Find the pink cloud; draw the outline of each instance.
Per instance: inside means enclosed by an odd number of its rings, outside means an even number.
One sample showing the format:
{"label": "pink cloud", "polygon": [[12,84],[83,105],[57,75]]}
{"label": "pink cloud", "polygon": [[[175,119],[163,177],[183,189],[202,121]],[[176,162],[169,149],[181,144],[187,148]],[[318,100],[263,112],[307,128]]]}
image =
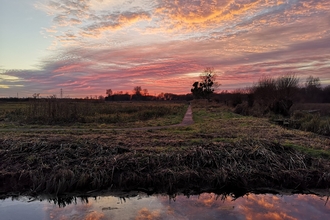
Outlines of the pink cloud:
{"label": "pink cloud", "polygon": [[[218,74],[218,79],[222,85],[220,89],[234,89],[251,85],[263,75],[277,76],[287,73],[293,73],[302,78],[312,75],[320,78],[322,83],[329,83],[330,53],[330,22],[329,18],[330,2],[325,0],[287,1],[235,0],[217,1],[212,0],[190,1],[183,0],[173,1],[147,1],[140,5],[136,2],[124,1],[123,7],[108,7],[102,11],[102,3],[88,0],[74,1],[59,0],[37,5],[38,8],[43,10],[53,17],[53,22],[50,27],[45,27],[43,35],[54,38],[53,56],[42,59],[37,70],[4,70],[7,75],[18,77],[15,82],[5,81],[7,92],[16,85],[24,83],[24,91],[31,94],[37,92],[46,94],[56,92],[61,87],[72,96],[82,97],[91,93],[102,94],[108,87],[115,91],[131,91],[134,86],[138,85],[149,90],[151,94],[161,92],[184,93],[190,92],[191,84],[198,79],[198,75],[206,67],[214,67]],[[117,3],[104,3],[105,7]]]}

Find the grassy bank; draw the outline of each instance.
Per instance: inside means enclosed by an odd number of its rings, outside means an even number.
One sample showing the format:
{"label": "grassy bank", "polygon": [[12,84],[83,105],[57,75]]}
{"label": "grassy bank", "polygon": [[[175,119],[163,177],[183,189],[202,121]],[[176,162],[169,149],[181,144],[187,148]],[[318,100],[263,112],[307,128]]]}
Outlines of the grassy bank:
{"label": "grassy bank", "polygon": [[295,104],[291,110],[292,114],[293,115],[290,117],[291,123],[288,125],[293,128],[302,130],[316,133],[322,135],[330,136],[330,104],[326,103],[309,103],[305,104]]}
{"label": "grassy bank", "polygon": [[200,101],[191,103],[195,122],[192,126],[180,127],[174,127],[157,130],[92,130],[88,131],[62,130],[58,131],[46,130],[36,134],[33,130],[7,131],[1,131],[0,168],[0,193],[39,193],[46,192],[54,194],[58,194],[76,191],[84,192],[103,189],[124,189],[128,190],[137,189],[148,192],[183,192],[212,190],[242,193],[259,188],[289,189],[293,190],[316,189],[328,189],[330,185],[330,168],[329,153],[330,139],[316,134],[295,130],[286,129],[270,123],[265,119],[250,117],[245,117],[232,113],[230,109],[217,104]]}

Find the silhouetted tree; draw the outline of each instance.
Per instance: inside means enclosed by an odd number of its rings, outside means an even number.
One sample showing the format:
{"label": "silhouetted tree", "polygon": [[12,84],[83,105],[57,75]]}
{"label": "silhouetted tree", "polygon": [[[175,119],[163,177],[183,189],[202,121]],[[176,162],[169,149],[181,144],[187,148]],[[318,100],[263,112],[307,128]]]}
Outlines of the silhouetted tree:
{"label": "silhouetted tree", "polygon": [[215,69],[207,67],[204,71],[200,76],[201,81],[199,83],[198,81],[196,82],[192,85],[193,87],[191,90],[191,91],[195,98],[205,98],[209,99],[211,94],[213,94],[215,85],[218,85],[215,83],[216,77],[214,70]]}
{"label": "silhouetted tree", "polygon": [[141,86],[136,86],[136,88],[135,86],[133,90],[135,95],[140,96],[141,94],[142,89]]}
{"label": "silhouetted tree", "polygon": [[158,101],[159,100],[164,100],[164,93],[163,92],[161,93],[157,96]]}
{"label": "silhouetted tree", "polygon": [[147,89],[143,89],[142,91],[144,96],[148,96],[148,94],[149,94]]}
{"label": "silhouetted tree", "polygon": [[164,95],[164,99],[167,100],[173,100],[173,98],[177,95],[170,93],[165,93]]}
{"label": "silhouetted tree", "polygon": [[321,96],[322,90],[320,80],[318,77],[309,76],[306,80],[305,85],[305,101],[310,102],[321,102]]}
{"label": "silhouetted tree", "polygon": [[36,99],[40,97],[40,93],[35,93],[31,96],[35,99]]}
{"label": "silhouetted tree", "polygon": [[298,90],[299,78],[297,78],[294,74],[292,75],[288,75],[277,78],[276,82],[277,92],[278,99],[290,99],[292,100],[296,94]]}
{"label": "silhouetted tree", "polygon": [[268,77],[261,78],[253,90],[254,100],[260,104],[264,109],[264,113],[267,113],[269,110],[277,114],[287,115],[289,114],[289,110],[293,104],[293,101],[298,90],[299,78],[294,75],[288,75],[280,77],[276,79]]}
{"label": "silhouetted tree", "polygon": [[263,77],[261,78],[260,78],[257,84],[257,85],[254,86],[253,91],[255,98],[260,105],[263,106],[269,106],[276,98],[276,94],[275,96],[276,90],[276,82],[274,78],[268,77]]}
{"label": "silhouetted tree", "polygon": [[191,89],[192,95],[193,93],[194,98],[203,98],[203,90],[202,85],[201,83],[196,81],[197,82],[194,82],[193,86],[192,84],[193,88]]}
{"label": "silhouetted tree", "polygon": [[323,102],[330,103],[330,85],[329,85],[325,87],[322,92],[323,96],[322,94],[323,98]]}
{"label": "silhouetted tree", "polygon": [[106,94],[109,98],[113,93],[111,89],[108,89],[106,90]]}

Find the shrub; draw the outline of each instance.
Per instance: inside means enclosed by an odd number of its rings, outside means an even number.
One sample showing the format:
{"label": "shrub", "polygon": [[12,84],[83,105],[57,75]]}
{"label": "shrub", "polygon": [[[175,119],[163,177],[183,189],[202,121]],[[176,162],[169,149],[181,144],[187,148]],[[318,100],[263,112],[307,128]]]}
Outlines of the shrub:
{"label": "shrub", "polygon": [[249,110],[248,105],[247,103],[244,103],[236,105],[235,110],[234,108],[234,113],[244,115],[246,116],[249,115]]}
{"label": "shrub", "polygon": [[314,114],[312,114],[307,112],[299,111],[295,111],[292,116],[293,121],[290,126],[291,127],[299,129],[306,131],[312,132],[323,135],[330,135],[330,119],[327,117],[321,117],[320,113]]}

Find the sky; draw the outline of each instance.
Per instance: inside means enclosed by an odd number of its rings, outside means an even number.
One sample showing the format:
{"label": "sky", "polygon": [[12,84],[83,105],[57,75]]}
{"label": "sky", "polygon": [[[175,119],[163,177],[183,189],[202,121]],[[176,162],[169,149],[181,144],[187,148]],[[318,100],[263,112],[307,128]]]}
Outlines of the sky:
{"label": "sky", "polygon": [[41,98],[55,95],[59,97],[62,88],[64,97],[80,97],[106,95],[106,89],[132,93],[134,86],[140,86],[152,95],[157,95],[162,92],[166,93],[187,94],[206,67],[214,68],[220,86],[216,91],[231,90],[252,86],[262,77],[268,76],[275,77],[287,74],[296,74],[302,84],[308,76],[319,77],[323,86],[330,85],[330,0],[324,0],[14,0],[0,0],[0,97],[30,97],[35,93],[40,93]]}

